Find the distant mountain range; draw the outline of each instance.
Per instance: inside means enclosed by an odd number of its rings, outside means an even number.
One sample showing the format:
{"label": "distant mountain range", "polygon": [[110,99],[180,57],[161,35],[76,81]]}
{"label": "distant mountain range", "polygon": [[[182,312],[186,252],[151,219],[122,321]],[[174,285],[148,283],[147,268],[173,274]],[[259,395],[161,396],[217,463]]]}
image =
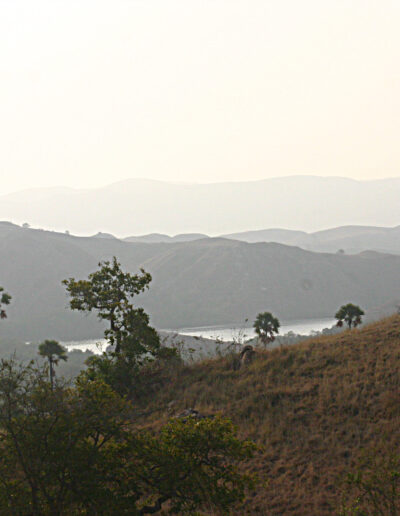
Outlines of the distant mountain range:
{"label": "distant mountain range", "polygon": [[[400,254],[400,226],[391,228],[368,226],[343,226],[322,231],[311,233],[281,229],[270,229],[244,232],[221,235],[221,237],[250,243],[265,242],[272,242],[301,247],[306,250],[320,252],[356,254],[366,250],[372,250],[387,253]],[[131,242],[151,243],[191,241],[210,237],[204,234],[183,234],[172,237],[161,234],[150,234],[141,236],[129,237],[123,240]]]}
{"label": "distant mountain range", "polygon": [[390,306],[400,297],[400,256],[367,251],[356,255],[317,253],[276,243],[250,243],[220,238],[207,238],[188,242],[156,243],[125,242],[114,238],[77,237],[61,233],[22,228],[8,223],[0,223],[0,282],[14,298],[8,310],[9,318],[0,322],[0,334],[27,340],[50,338],[70,340],[101,336],[102,326],[94,317],[72,312],[68,309],[68,300],[60,281],[69,277],[84,278],[97,268],[98,261],[117,256],[125,269],[135,273],[142,266],[153,275],[150,292],[138,296],[136,303],[144,308],[151,316],[151,321],[157,328],[175,328],[214,325],[244,324],[246,317],[251,322],[260,311],[272,311],[282,320],[327,317],[332,316],[340,305],[346,302],[354,302],[369,310],[385,305]]}
{"label": "distant mountain range", "polygon": [[151,234],[139,236],[133,236],[122,239],[127,242],[155,243],[164,243],[183,242],[187,242],[197,240],[204,238],[209,238],[208,235],[199,233],[186,233],[173,236],[172,237],[164,234],[155,233],[151,233]]}
{"label": "distant mountain range", "polygon": [[126,180],[102,188],[90,189],[53,188],[28,190],[0,197],[0,219],[11,220],[20,223],[26,222],[35,227],[44,227],[79,234],[94,234],[100,231],[118,236],[138,235],[157,232],[166,234],[189,233],[204,233],[218,235],[254,229],[283,227],[293,230],[319,231],[325,228],[351,224],[362,225],[394,226],[400,224],[400,178],[371,181],[360,181],[337,177],[292,176],[259,181],[206,184],[183,184],[137,179]]}
{"label": "distant mountain range", "polygon": [[309,251],[334,253],[337,252],[343,252],[351,254],[358,253],[367,250],[371,250],[388,253],[400,254],[400,226],[391,228],[368,226],[343,226],[313,233],[275,229],[245,232],[226,235],[224,237],[251,243],[260,242],[269,242],[271,241],[288,245],[297,246]]}

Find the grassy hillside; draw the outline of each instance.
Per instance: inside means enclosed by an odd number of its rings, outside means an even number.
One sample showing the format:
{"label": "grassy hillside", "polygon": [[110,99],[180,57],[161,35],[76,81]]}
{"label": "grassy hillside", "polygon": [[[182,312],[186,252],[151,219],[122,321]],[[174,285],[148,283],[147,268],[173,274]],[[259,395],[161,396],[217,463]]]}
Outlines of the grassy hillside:
{"label": "grassy hillside", "polygon": [[345,331],[338,335],[311,339],[298,345],[259,353],[253,363],[247,368],[234,371],[231,358],[223,358],[184,368],[155,389],[144,403],[142,421],[143,426],[157,427],[171,415],[192,406],[204,413],[221,413],[230,417],[239,427],[241,435],[253,439],[262,446],[262,450],[252,462],[250,468],[259,474],[262,481],[257,491],[251,494],[245,509],[240,509],[239,514],[292,515],[320,515],[335,514],[340,502],[338,479],[355,466],[363,448],[386,446],[395,449],[400,441],[400,316],[394,316],[359,330]]}

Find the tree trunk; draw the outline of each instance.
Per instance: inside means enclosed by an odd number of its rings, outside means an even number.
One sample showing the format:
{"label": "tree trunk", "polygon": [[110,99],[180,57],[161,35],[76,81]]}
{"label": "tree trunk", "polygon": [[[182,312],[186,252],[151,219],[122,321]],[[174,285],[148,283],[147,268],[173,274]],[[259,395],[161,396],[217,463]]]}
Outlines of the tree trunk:
{"label": "tree trunk", "polygon": [[50,378],[51,388],[53,391],[54,385],[54,375],[53,362],[51,358],[49,358],[50,368]]}

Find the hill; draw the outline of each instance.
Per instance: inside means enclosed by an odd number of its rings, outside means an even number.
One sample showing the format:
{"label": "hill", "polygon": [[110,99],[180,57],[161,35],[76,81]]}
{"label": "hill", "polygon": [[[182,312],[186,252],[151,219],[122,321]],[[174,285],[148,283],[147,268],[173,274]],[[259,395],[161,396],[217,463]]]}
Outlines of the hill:
{"label": "hill", "polygon": [[387,228],[386,227],[364,226],[343,226],[335,228],[311,233],[281,229],[270,229],[255,231],[249,231],[224,235],[227,238],[253,243],[260,242],[275,242],[287,245],[294,245],[310,251],[335,253],[341,251],[351,254],[355,254],[367,250],[373,250],[387,253],[400,254],[400,226]]}
{"label": "hill", "polygon": [[400,286],[400,257],[371,252],[354,255],[344,255],[313,253],[298,248],[271,243],[250,244],[226,239],[206,239],[189,242],[169,244],[130,243],[108,238],[81,238],[59,233],[28,229],[0,224],[0,282],[14,297],[8,311],[10,317],[2,323],[1,334],[27,340],[54,338],[66,341],[100,337],[104,327],[93,317],[71,312],[68,308],[68,300],[60,281],[69,277],[84,278],[96,269],[99,261],[117,256],[125,270],[136,272],[143,267],[153,275],[150,291],[139,296],[136,301],[151,315],[152,324],[163,329],[218,325],[243,324],[247,317],[251,322],[260,311],[271,310],[282,320],[330,317],[341,304],[352,301],[367,310],[390,303],[399,298]]}
{"label": "hill", "polygon": [[[392,254],[400,254],[400,226],[393,227],[359,226],[342,226],[312,233],[307,232],[276,228],[227,234],[220,236],[224,238],[251,243],[272,242],[293,246],[297,246],[310,251],[319,252],[356,254],[368,250],[372,250]],[[127,237],[123,240],[130,242],[157,243],[169,243],[189,241],[207,238],[209,236],[201,233],[188,233],[177,235],[173,237],[163,234],[154,233],[148,235]]]}
{"label": "hill", "polygon": [[300,516],[336,514],[341,501],[341,489],[339,480],[345,473],[353,470],[364,449],[371,450],[376,447],[382,454],[391,449],[397,449],[400,438],[400,316],[394,316],[358,330],[346,331],[334,336],[314,338],[297,345],[258,353],[251,365],[238,371],[233,369],[231,357],[212,360],[181,369],[156,386],[143,402],[141,425],[151,428],[157,428],[172,415],[192,406],[204,414],[221,413],[232,418],[242,436],[256,441],[262,448],[249,467],[259,475],[261,481],[258,489],[250,495],[246,505],[238,514],[293,515]]}
{"label": "hill", "polygon": [[169,234],[196,232],[208,232],[213,235],[243,231],[253,228],[281,227],[314,231],[345,224],[394,226],[400,222],[400,178],[369,181],[359,181],[338,177],[291,176],[258,181],[203,184],[185,184],[139,179],[131,179],[95,189],[48,188],[28,190],[0,197],[0,217],[20,223],[27,222],[36,227],[49,227],[62,231],[67,230],[79,234],[94,234],[100,231],[120,236],[158,232]]}
{"label": "hill", "polygon": [[146,235],[138,236],[133,236],[125,238],[124,237],[124,241],[130,242],[153,243],[164,243],[185,242],[192,241],[205,238],[210,238],[206,235],[201,233],[186,233],[173,236],[172,237],[168,235],[156,233]]}

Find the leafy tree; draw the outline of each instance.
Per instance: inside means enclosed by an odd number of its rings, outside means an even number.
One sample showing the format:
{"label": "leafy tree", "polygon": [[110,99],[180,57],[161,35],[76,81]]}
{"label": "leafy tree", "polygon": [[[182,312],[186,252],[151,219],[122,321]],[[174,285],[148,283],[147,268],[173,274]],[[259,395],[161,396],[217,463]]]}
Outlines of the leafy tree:
{"label": "leafy tree", "polygon": [[105,336],[114,347],[112,351],[107,351],[100,356],[91,357],[88,363],[88,368],[82,374],[91,380],[100,379],[113,387],[118,393],[133,395],[134,390],[137,396],[143,379],[143,368],[156,359],[164,360],[168,358],[175,360],[179,359],[177,350],[161,347],[159,335],[149,324],[149,318],[142,308],[135,308],[130,301],[133,297],[148,288],[151,276],[142,269],[140,275],[134,275],[122,271],[121,266],[114,256],[113,262],[103,262],[99,264],[100,269],[89,275],[88,280],[76,280],[72,278],[63,282],[71,296],[70,307],[74,309],[88,312],[96,310],[100,319],[109,321],[109,326],[105,331]]}
{"label": "leafy tree", "polygon": [[218,417],[197,419],[193,417],[183,419],[177,418],[170,421],[156,437],[146,432],[135,435],[134,444],[136,459],[131,465],[133,475],[137,475],[136,468],[140,471],[143,493],[142,498],[147,504],[142,508],[143,514],[159,512],[163,508],[163,504],[167,502],[171,514],[195,514],[196,510],[214,508],[226,515],[232,505],[244,499],[246,489],[254,487],[255,478],[248,474],[240,473],[235,464],[252,457],[256,448],[253,442],[239,440],[236,436],[236,429],[230,420]]}
{"label": "leafy tree", "polygon": [[255,331],[262,343],[266,346],[275,340],[275,334],[279,334],[280,321],[269,312],[265,312],[263,313],[259,313],[253,325]]}
{"label": "leafy tree", "polygon": [[108,321],[109,326],[105,332],[105,336],[115,348],[115,353],[120,353],[123,340],[131,331],[138,319],[142,318],[142,314],[133,308],[131,300],[134,296],[146,290],[151,282],[151,275],[142,269],[140,274],[133,275],[121,270],[121,266],[116,257],[111,261],[99,262],[99,270],[90,274],[87,280],[76,280],[72,278],[62,281],[71,297],[70,304],[71,309],[89,313],[95,310],[99,319]]}
{"label": "leafy tree", "polygon": [[153,514],[161,508],[169,513],[193,514],[202,509],[226,513],[232,505],[243,499],[246,488],[253,486],[253,477],[239,472],[238,463],[251,457],[255,448],[254,444],[237,438],[235,427],[227,420],[220,417],[201,419],[172,420],[157,436],[134,428],[130,404],[101,381],[89,381],[82,377],[74,387],[59,382],[51,389],[44,369],[37,369],[32,363],[25,367],[12,360],[0,362],[0,514],[14,514],[20,516],[49,516],[74,514],[107,516],[111,514],[125,515],[138,515]]}
{"label": "leafy tree", "polygon": [[337,320],[337,326],[342,328],[344,321],[350,330],[353,327],[357,327],[362,321],[362,316],[364,315],[364,311],[358,306],[351,303],[341,306],[335,315],[335,317]]}
{"label": "leafy tree", "polygon": [[54,366],[58,364],[60,360],[67,361],[68,359],[67,350],[55,340],[46,340],[39,345],[39,354],[43,357],[48,358],[49,366],[50,380],[52,390],[54,386],[54,377],[55,375]]}
{"label": "leafy tree", "polygon": [[[119,514],[118,498],[113,497],[113,477],[121,474],[122,465],[120,455],[124,446],[126,403],[108,386],[100,382],[80,383],[75,389],[59,382],[51,389],[45,368],[37,369],[31,364],[25,367],[13,361],[1,360],[0,368],[0,513],[36,516],[70,514]],[[116,504],[113,512],[111,501]]]}
{"label": "leafy tree", "polygon": [[12,297],[7,293],[5,292],[3,287],[0,287],[0,319],[4,319],[8,316],[5,310],[2,305],[9,305],[11,301]]}

